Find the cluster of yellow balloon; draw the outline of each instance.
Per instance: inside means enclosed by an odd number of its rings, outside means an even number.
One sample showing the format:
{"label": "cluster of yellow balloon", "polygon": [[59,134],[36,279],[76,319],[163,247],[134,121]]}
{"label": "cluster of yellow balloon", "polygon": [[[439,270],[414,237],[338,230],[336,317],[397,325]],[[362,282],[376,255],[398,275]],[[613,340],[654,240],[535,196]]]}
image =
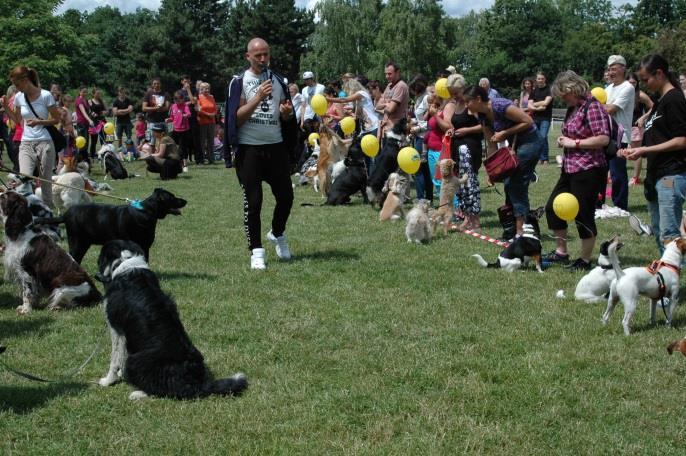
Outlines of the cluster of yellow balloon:
{"label": "cluster of yellow balloon", "polygon": [[579,210],[579,204],[577,199],[572,193],[559,193],[553,201],[553,211],[559,218],[568,222],[574,220],[578,214]]}
{"label": "cluster of yellow balloon", "polygon": [[350,135],[355,129],[355,121],[353,117],[348,116],[348,117],[343,118],[339,123],[340,126],[342,131],[343,131],[344,135]]}
{"label": "cluster of yellow balloon", "polygon": [[605,89],[601,87],[594,87],[591,91],[592,96],[598,101],[602,104],[605,104],[607,101],[607,93]]}
{"label": "cluster of yellow balloon", "polygon": [[447,87],[447,78],[441,78],[436,81],[435,86],[435,91],[438,96],[443,99],[447,99],[451,98],[450,92],[449,91]]}
{"label": "cluster of yellow balloon", "polygon": [[75,145],[77,149],[83,149],[86,145],[86,139],[82,136],[77,136],[75,140]]}
{"label": "cluster of yellow balloon", "polygon": [[377,137],[371,134],[367,134],[362,138],[361,143],[361,147],[364,153],[368,156],[372,158],[378,154],[379,148],[379,143]]}
{"label": "cluster of yellow balloon", "polygon": [[401,169],[405,172],[409,174],[415,174],[419,170],[421,162],[421,158],[417,150],[411,147],[403,147],[399,152],[397,158],[398,164]]}
{"label": "cluster of yellow balloon", "polygon": [[315,142],[320,139],[320,135],[318,133],[314,132],[308,136],[308,143],[312,146],[314,147],[315,146]]}
{"label": "cluster of yellow balloon", "polygon": [[317,115],[321,116],[325,114],[328,106],[326,98],[320,94],[315,94],[310,101],[312,109]]}

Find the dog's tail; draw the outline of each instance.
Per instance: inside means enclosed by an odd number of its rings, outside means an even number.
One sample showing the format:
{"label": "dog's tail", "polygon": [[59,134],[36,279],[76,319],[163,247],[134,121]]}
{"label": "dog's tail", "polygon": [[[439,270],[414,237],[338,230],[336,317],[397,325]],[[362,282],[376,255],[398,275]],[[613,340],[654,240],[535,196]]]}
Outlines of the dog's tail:
{"label": "dog's tail", "polygon": [[608,257],[612,265],[616,275],[617,279],[622,278],[625,274],[620,266],[617,254],[617,250],[619,242],[618,238],[612,242],[608,247]]}
{"label": "dog's tail", "polygon": [[481,255],[477,254],[475,254],[471,256],[473,257],[477,260],[478,264],[485,268],[500,268],[500,264],[498,260],[493,263],[488,263],[483,259]]}
{"label": "dog's tail", "polygon": [[212,380],[205,385],[204,392],[207,395],[240,395],[248,386],[247,376],[242,373],[238,373],[229,378]]}

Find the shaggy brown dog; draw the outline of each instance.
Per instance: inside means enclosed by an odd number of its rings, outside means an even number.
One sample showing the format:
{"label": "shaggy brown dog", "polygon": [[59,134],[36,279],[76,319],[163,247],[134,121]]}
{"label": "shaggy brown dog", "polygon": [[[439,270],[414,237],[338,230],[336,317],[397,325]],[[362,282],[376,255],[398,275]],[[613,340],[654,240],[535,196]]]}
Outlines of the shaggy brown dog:
{"label": "shaggy brown dog", "polygon": [[454,175],[454,170],[455,162],[451,159],[444,159],[439,162],[439,168],[441,175],[441,185],[439,206],[434,215],[432,220],[434,227],[434,232],[438,225],[443,225],[444,234],[447,236],[453,214],[453,201],[458,188],[463,182]]}
{"label": "shaggy brown dog", "polygon": [[331,174],[333,165],[337,162],[344,159],[347,155],[347,151],[348,147],[344,141],[333,130],[323,125],[319,131],[320,137],[319,141],[320,149],[319,157],[317,163],[317,171],[319,191],[325,199],[328,195],[329,190],[331,183]]}

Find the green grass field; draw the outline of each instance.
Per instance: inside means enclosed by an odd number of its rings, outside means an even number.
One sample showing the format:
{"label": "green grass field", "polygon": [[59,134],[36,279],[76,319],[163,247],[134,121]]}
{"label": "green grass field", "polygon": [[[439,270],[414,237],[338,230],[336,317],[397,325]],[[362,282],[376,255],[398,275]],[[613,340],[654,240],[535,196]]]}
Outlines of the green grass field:
{"label": "green grass field", "polygon": [[[608,328],[600,324],[604,306],[573,301],[573,289],[581,274],[550,267],[543,276],[530,269],[511,274],[478,268],[470,255],[479,252],[491,262],[499,248],[461,234],[451,234],[423,247],[405,243],[403,223],[379,223],[376,212],[358,201],[351,207],[301,207],[301,202],[320,203],[310,187],[298,187],[288,231],[294,260],[280,264],[268,244],[268,271],[251,272],[242,225],[242,199],[234,172],[219,165],[196,167],[176,181],[162,182],[152,176],[113,182],[114,195],[143,198],[159,185],[190,201],[182,216],[160,221],[150,265],[159,275],[164,289],[175,297],[186,329],[216,375],[227,376],[243,370],[252,384],[242,397],[181,402],[157,399],[134,402],[127,400],[131,387],[123,383],[106,389],[92,383],[106,372],[109,360],[109,341],[101,308],[52,313],[41,309],[21,318],[14,310],[20,303],[18,288],[4,282],[0,288],[0,341],[9,348],[1,359],[19,369],[46,376],[57,376],[82,362],[104,337],[105,345],[81,373],[65,383],[45,384],[28,382],[0,369],[0,452],[4,454],[497,454],[684,454],[686,418],[682,408],[686,359],[666,356],[666,343],[683,336],[686,316],[683,306],[676,309],[676,330],[650,324],[647,300],[634,317],[632,337],[624,337],[620,322],[623,309],[619,305]],[[626,218],[599,221],[600,238],[622,233],[627,243],[620,256],[624,265],[643,265],[657,256],[654,241],[631,233]],[[531,186],[532,206],[543,205],[560,171],[555,165],[539,166],[540,182]],[[500,234],[495,209],[504,199],[489,188],[483,192],[483,223],[486,234]],[[631,211],[648,220],[641,187],[630,190]],[[262,232],[267,232],[273,200],[266,189]],[[94,274],[98,249],[91,249],[83,263]],[[572,232],[571,253],[578,253],[578,237]],[[544,251],[554,247],[552,238],[544,238]],[[567,299],[554,298],[558,289],[564,289]],[[129,170],[141,169],[141,162],[129,165]]]}

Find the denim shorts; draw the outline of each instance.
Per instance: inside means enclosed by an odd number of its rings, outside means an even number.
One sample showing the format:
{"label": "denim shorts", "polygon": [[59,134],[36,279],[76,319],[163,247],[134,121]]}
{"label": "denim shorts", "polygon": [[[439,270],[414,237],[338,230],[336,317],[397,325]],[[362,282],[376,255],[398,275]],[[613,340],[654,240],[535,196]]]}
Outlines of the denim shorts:
{"label": "denim shorts", "polygon": [[681,236],[681,230],[683,205],[686,198],[686,174],[680,174],[678,175],[664,176],[658,180],[655,186],[657,197],[657,201],[648,201],[651,217],[651,222],[653,230],[656,236],[658,247],[661,252],[664,250],[664,242],[672,240]]}
{"label": "denim shorts", "polygon": [[516,152],[519,163],[517,171],[510,177],[504,181],[505,191],[509,197],[513,208],[514,217],[523,217],[528,214],[530,208],[528,190],[529,184],[533,177],[534,170],[539,158],[541,139],[537,131],[523,135],[519,134],[516,144]]}

